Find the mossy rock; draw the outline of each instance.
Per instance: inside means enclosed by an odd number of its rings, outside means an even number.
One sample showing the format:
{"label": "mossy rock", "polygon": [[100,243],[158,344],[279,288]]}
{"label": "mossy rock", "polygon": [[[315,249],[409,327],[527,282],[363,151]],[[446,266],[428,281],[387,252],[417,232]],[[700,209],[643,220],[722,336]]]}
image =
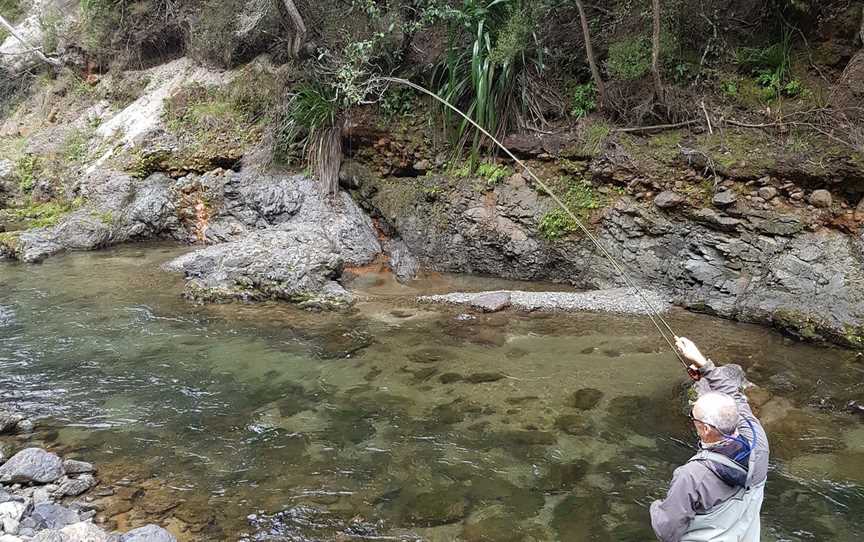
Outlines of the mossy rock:
{"label": "mossy rock", "polygon": [[461,492],[452,490],[448,487],[443,487],[409,496],[401,502],[401,519],[403,523],[416,527],[433,527],[457,523],[465,517],[467,510],[467,504]]}
{"label": "mossy rock", "polygon": [[610,511],[606,495],[599,490],[590,490],[583,493],[569,496],[559,503],[553,510],[552,526],[557,531],[562,542],[607,542],[611,542],[612,538],[606,531],[601,517]]}

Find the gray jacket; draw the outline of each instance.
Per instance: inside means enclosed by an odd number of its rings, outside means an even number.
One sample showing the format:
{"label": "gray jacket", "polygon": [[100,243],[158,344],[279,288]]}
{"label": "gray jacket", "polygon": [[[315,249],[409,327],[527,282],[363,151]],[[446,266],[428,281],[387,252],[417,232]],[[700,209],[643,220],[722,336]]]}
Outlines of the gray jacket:
{"label": "gray jacket", "polygon": [[[697,514],[704,514],[736,494],[741,488],[730,485],[714,472],[711,465],[702,461],[691,461],[676,469],[666,497],[663,501],[654,501],[650,508],[652,526],[659,540],[666,542],[678,542],[687,531],[691,521]],[[710,391],[722,392],[731,396],[736,400],[740,417],[738,433],[750,443],[754,437],[751,425],[755,431],[756,443],[752,450],[751,479],[753,486],[764,482],[767,477],[769,450],[767,437],[762,426],[751,410],[746,398],[740,389],[744,381],[741,367],[732,364],[717,368],[711,361],[702,370],[703,378],[696,386],[700,394]]]}

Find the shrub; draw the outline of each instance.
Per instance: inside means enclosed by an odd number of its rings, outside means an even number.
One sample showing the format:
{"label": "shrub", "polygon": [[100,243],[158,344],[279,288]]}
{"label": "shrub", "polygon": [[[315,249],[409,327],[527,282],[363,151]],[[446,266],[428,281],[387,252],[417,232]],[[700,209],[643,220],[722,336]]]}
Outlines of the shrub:
{"label": "shrub", "polygon": [[609,47],[607,65],[607,70],[610,76],[617,79],[628,80],[638,79],[647,74],[651,67],[651,46],[646,37],[635,37],[612,43]]}
{"label": "shrub", "polygon": [[597,109],[597,90],[594,82],[576,85],[572,93],[571,106],[571,115],[575,118],[581,118],[586,116]]}

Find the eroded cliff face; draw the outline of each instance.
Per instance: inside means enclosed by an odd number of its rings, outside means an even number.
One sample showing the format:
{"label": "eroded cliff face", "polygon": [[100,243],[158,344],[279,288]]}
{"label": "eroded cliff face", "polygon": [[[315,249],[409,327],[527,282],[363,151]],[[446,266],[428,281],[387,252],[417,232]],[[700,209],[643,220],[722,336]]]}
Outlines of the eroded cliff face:
{"label": "eroded cliff face", "polygon": [[[823,340],[859,348],[864,342],[864,238],[858,228],[864,221],[864,209],[854,210],[860,196],[854,180],[843,184],[847,192],[833,195],[823,187],[834,182],[832,172],[823,177],[807,174],[810,183],[792,182],[758,170],[737,178],[730,175],[709,181],[701,170],[668,164],[658,171],[656,161],[639,168],[638,157],[618,148],[616,157],[603,156],[577,163],[562,158],[533,163],[539,171],[579,171],[553,187],[596,233],[603,245],[641,285],[667,292],[679,305],[728,318],[772,325],[806,340]],[[624,283],[600,251],[558,212],[545,191],[517,172],[494,186],[486,180],[434,175],[412,178],[377,178],[370,170],[349,164],[357,200],[393,234],[401,237],[426,268],[446,271],[488,274],[516,279],[561,281],[585,288],[604,288]],[[786,164],[787,179],[794,169]]]}

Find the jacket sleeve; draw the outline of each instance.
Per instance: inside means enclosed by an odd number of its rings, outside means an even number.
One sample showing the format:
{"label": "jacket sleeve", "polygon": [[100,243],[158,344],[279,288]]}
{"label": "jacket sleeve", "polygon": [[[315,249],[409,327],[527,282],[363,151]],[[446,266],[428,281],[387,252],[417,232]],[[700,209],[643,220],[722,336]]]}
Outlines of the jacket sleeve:
{"label": "jacket sleeve", "polygon": [[695,515],[696,506],[699,500],[699,496],[692,475],[685,466],[676,469],[670,487],[664,500],[658,500],[653,502],[650,507],[651,523],[658,540],[665,542],[678,542],[686,531]]}
{"label": "jacket sleeve", "polygon": [[720,392],[724,393],[732,397],[736,402],[739,413],[750,418],[755,418],[749,404],[746,396],[742,393],[741,388],[743,377],[743,371],[738,365],[725,365],[721,367],[717,367],[714,362],[709,360],[707,364],[701,368],[702,377],[711,391]]}

